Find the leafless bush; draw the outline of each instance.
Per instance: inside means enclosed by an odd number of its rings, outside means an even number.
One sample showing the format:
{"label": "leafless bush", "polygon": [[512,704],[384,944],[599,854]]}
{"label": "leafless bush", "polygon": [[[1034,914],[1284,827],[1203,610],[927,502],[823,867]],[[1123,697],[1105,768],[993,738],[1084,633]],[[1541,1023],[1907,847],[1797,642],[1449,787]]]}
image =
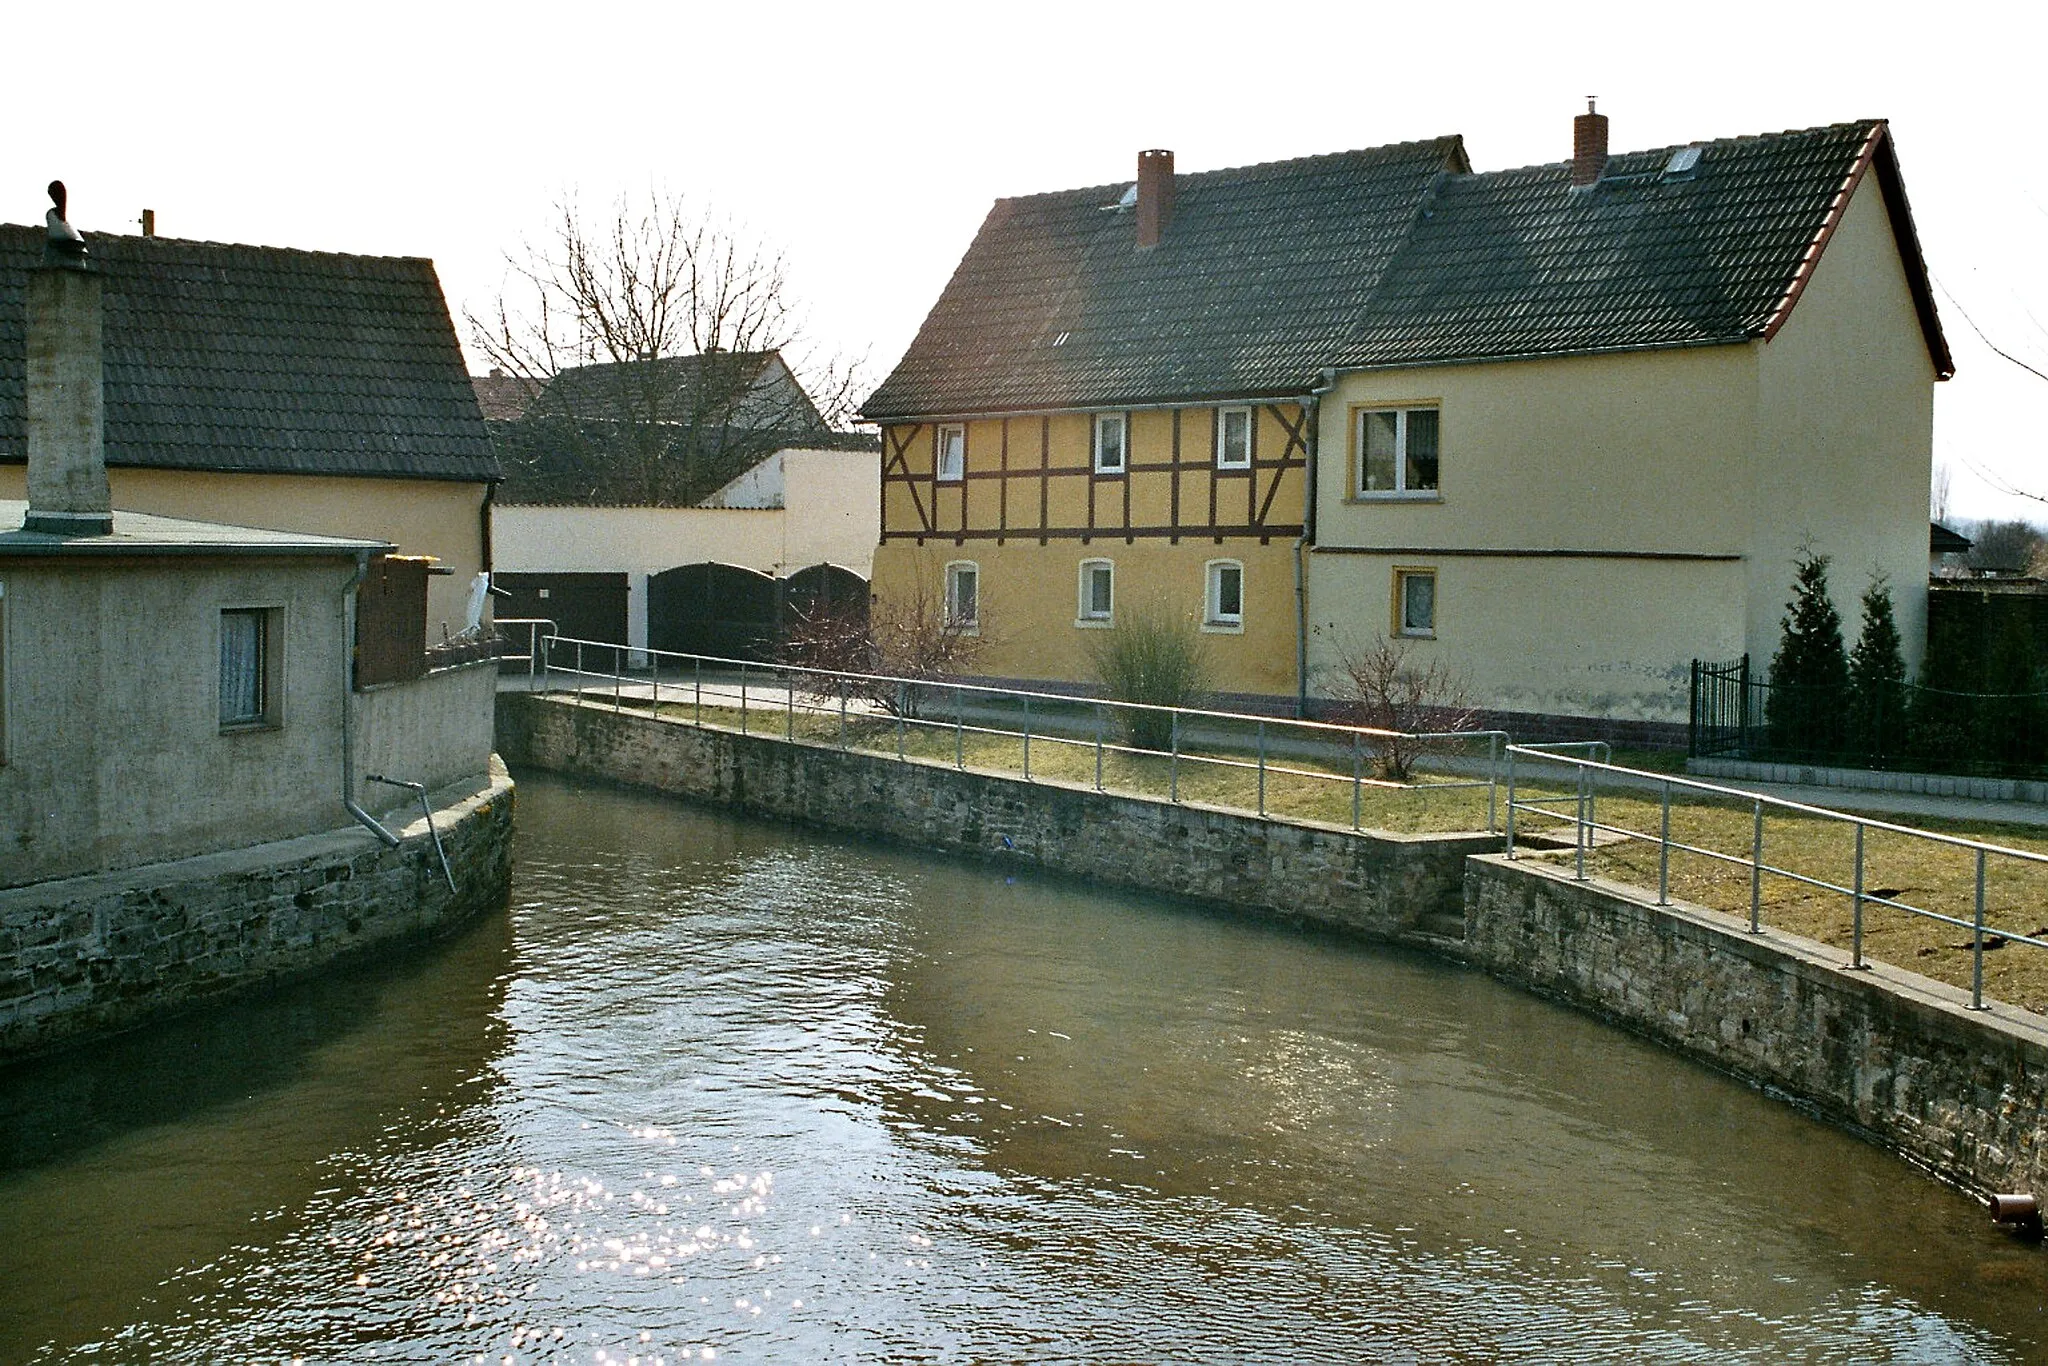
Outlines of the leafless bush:
{"label": "leafless bush", "polygon": [[[1476,718],[1463,674],[1438,658],[1415,659],[1409,642],[1378,637],[1346,649],[1339,660],[1339,675],[1331,693],[1339,704],[1336,715],[1343,723],[1395,732],[1400,736],[1471,729]],[[1386,736],[1373,743],[1374,772],[1392,781],[1409,781],[1426,741]]]}
{"label": "leafless bush", "polygon": [[[847,695],[895,715],[916,718],[935,689],[918,684],[943,682],[971,672],[973,663],[992,642],[986,602],[981,603],[974,623],[949,619],[944,602],[929,590],[929,575],[919,574],[909,596],[875,604],[866,615],[851,609],[823,609],[811,614],[795,614],[785,630],[779,658],[786,664],[844,674],[875,675],[910,681],[900,683],[860,677],[847,682]],[[798,692],[820,699],[838,697],[840,685],[835,679],[797,676]]]}

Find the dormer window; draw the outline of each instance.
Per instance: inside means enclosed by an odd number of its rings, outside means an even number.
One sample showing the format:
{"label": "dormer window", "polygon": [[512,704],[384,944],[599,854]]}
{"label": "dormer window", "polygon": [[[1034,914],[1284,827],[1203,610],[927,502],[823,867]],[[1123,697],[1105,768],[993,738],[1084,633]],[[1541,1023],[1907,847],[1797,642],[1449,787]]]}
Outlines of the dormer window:
{"label": "dormer window", "polygon": [[937,432],[937,449],[936,478],[941,481],[961,481],[964,477],[966,430],[964,424],[941,424]]}
{"label": "dormer window", "polygon": [[1123,413],[1100,413],[1094,417],[1093,466],[1096,474],[1122,474],[1126,467],[1127,419]]}

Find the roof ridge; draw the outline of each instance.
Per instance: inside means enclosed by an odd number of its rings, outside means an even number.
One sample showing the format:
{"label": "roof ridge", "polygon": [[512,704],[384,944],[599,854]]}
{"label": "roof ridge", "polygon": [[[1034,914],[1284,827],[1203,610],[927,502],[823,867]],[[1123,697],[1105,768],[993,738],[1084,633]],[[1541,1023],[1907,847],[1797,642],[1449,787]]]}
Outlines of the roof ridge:
{"label": "roof ridge", "polygon": [[[1697,139],[1663,146],[1621,150],[1610,153],[1609,159],[1666,154],[1691,146],[1706,148],[1756,143],[1815,134],[1857,130],[1867,136],[1872,127],[1889,121],[1881,118],[1852,120],[1803,128],[1727,136],[1713,139]],[[1571,166],[1572,160],[1568,157],[1558,160],[1463,173],[1472,177],[1506,175]]]}
{"label": "roof ridge", "polygon": [[[353,261],[379,261],[432,264],[433,257],[418,255],[395,255],[355,252],[333,251],[256,243],[177,238],[160,235],[131,234],[82,229],[89,245],[98,242],[116,241],[124,243],[170,246],[244,250],[295,256]],[[17,232],[39,236],[45,231],[44,227],[0,222],[0,233]]]}
{"label": "roof ridge", "polygon": [[[1400,159],[1395,154],[1420,155],[1427,151],[1446,152],[1454,146],[1462,150],[1463,134],[1451,133],[1428,138],[1249,163],[1190,172],[1176,169],[1175,180],[1182,183],[1319,162],[1336,162],[1365,155],[1384,156],[1389,160]],[[1132,180],[1118,180],[1102,184],[998,197],[994,203],[1003,204],[1097,194],[1120,194]]]}

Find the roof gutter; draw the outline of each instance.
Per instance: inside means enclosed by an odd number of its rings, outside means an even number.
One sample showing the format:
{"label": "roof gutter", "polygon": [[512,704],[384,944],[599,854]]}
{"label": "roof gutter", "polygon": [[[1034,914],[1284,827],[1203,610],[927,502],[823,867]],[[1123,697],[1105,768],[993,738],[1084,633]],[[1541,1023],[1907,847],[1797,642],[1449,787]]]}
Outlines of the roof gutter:
{"label": "roof gutter", "polygon": [[1306,397],[1301,391],[1282,391],[1251,395],[1227,393],[1189,396],[1165,401],[1134,403],[1101,403],[1081,405],[1058,405],[1024,409],[910,413],[875,416],[860,414],[858,420],[867,424],[881,426],[909,423],[1012,419],[1109,412],[1169,411],[1202,406],[1273,406],[1302,403]]}

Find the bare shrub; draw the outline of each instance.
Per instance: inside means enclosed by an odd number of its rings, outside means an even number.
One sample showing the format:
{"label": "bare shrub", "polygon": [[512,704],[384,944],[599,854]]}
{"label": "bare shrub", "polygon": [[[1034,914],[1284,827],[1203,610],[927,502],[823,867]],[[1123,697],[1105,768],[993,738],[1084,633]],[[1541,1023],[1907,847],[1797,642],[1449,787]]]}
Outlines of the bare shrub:
{"label": "bare shrub", "polygon": [[[950,619],[943,600],[930,590],[930,574],[918,573],[907,597],[876,602],[865,615],[853,609],[821,609],[810,614],[794,613],[786,623],[779,661],[804,668],[867,676],[847,682],[847,695],[893,714],[915,719],[936,689],[917,685],[941,683],[970,672],[976,659],[994,642],[985,596],[972,623]],[[834,679],[799,674],[792,682],[802,696],[837,698],[840,685]]]}
{"label": "bare shrub", "polygon": [[1398,733],[1375,741],[1372,751],[1375,775],[1394,781],[1409,781],[1426,742],[1404,737],[1421,733],[1471,730],[1476,716],[1463,674],[1437,657],[1415,658],[1409,641],[1376,636],[1369,641],[1349,647],[1342,654],[1332,696],[1339,704],[1335,715],[1344,723]]}
{"label": "bare shrub", "polygon": [[[1112,699],[1161,707],[1185,708],[1210,690],[1210,669],[1203,640],[1194,619],[1157,602],[1124,609],[1113,629],[1093,636],[1085,650],[1099,681]],[[1119,713],[1129,743],[1140,749],[1163,750],[1171,744],[1173,719],[1167,712],[1126,711]]]}

